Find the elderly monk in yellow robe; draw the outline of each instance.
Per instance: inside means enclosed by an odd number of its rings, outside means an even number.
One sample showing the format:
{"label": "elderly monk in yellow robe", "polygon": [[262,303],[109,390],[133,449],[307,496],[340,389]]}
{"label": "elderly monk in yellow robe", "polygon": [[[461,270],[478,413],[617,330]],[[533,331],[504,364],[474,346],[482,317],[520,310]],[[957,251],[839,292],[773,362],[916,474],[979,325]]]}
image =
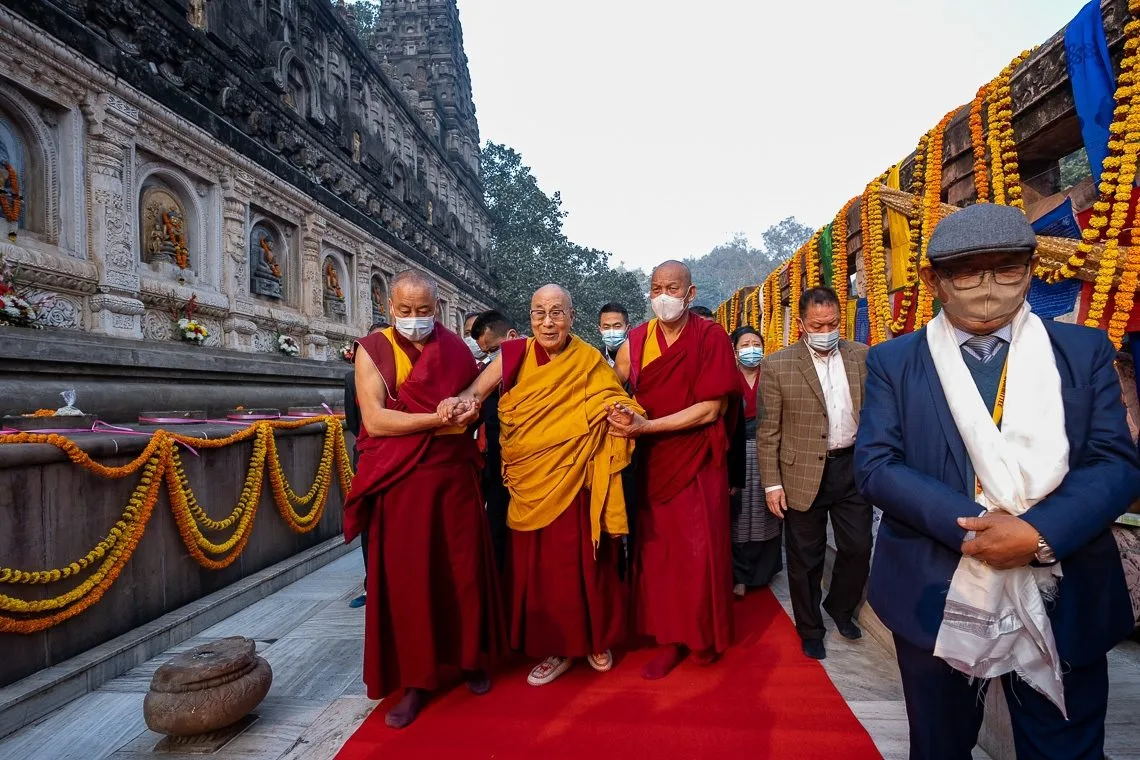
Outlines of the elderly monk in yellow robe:
{"label": "elderly monk in yellow robe", "polygon": [[620,537],[629,533],[620,472],[629,465],[633,449],[630,441],[607,435],[607,406],[617,402],[635,406],[600,351],[571,334],[575,314],[570,294],[558,285],[546,285],[533,295],[530,315],[533,338],[503,342],[500,354],[455,403],[480,403],[500,386],[499,413],[504,482],[511,494],[507,523],[510,530],[507,565],[511,597],[511,646],[537,658],[546,658],[529,673],[528,684],[546,685],[567,671],[575,658],[584,657],[592,668],[601,673],[613,668],[612,648],[626,635],[627,595],[617,567],[624,547]]}

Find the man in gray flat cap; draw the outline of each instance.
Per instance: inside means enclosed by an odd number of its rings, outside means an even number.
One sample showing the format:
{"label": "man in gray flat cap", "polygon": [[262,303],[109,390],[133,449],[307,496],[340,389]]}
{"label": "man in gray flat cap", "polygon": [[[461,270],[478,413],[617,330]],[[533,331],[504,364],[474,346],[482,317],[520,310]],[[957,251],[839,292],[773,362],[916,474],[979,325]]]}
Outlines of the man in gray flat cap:
{"label": "man in gray flat cap", "polygon": [[911,759],[968,760],[978,737],[988,679],[1002,678],[1019,759],[1102,759],[1108,682],[1105,653],[1130,633],[1134,621],[1111,524],[1140,493],[1140,462],[1130,438],[1113,363],[1115,352],[1103,332],[1039,319],[1025,302],[1035,262],[1036,237],[1020,209],[979,203],[945,218],[933,232],[920,277],[941,303],[941,313],[923,329],[876,346],[868,355],[865,400],[856,441],[855,470],[860,490],[884,511],[869,588],[869,602],[894,635],[910,725]]}

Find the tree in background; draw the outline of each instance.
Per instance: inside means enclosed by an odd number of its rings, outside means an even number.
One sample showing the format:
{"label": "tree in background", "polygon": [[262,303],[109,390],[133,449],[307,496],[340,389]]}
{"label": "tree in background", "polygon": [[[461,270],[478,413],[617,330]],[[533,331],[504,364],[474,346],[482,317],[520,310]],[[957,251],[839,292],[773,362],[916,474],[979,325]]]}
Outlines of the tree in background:
{"label": "tree in background", "polygon": [[718,246],[702,257],[685,259],[690,268],[698,291],[696,304],[715,309],[741,287],[761,284],[770,272],[786,260],[792,257],[797,249],[811,237],[814,230],[789,217],[762,232],[762,248],[754,247],[743,233],[736,233],[731,241]]}
{"label": "tree in background", "polygon": [[597,343],[596,331],[585,328],[593,322],[599,308],[609,301],[624,303],[635,323],[645,314],[647,303],[637,273],[609,266],[610,253],[572,243],[562,231],[565,214],[559,192],[548,195],[540,188],[535,177],[518,152],[504,145],[488,142],[482,150],[482,175],[486,201],[492,220],[491,254],[499,284],[499,297],[508,316],[524,331],[529,325],[530,298],[535,290],[547,283],[557,283],[571,292],[578,315],[580,336]]}
{"label": "tree in background", "polygon": [[382,0],[353,0],[347,4],[355,23],[355,30],[360,41],[369,47],[380,19]]}

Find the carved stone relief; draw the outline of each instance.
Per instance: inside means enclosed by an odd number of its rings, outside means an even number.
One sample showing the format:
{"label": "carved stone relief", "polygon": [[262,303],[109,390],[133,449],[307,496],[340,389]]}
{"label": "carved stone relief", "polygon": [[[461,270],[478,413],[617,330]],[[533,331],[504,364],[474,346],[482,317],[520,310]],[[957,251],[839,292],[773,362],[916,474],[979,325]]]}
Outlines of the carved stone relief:
{"label": "carved stone relief", "polygon": [[249,285],[251,293],[276,299],[283,298],[282,283],[282,272],[283,260],[287,253],[282,236],[266,224],[260,223],[254,227],[250,237],[249,255],[250,281]]}

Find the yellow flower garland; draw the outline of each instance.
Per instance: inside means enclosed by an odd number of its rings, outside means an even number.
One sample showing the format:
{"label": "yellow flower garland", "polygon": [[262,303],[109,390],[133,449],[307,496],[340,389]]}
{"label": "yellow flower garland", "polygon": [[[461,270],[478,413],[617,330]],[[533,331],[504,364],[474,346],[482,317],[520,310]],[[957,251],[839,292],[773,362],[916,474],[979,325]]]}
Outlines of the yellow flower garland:
{"label": "yellow flower garland", "polygon": [[832,226],[832,249],[833,271],[832,285],[837,295],[840,306],[840,325],[846,325],[846,315],[849,292],[848,226],[848,216],[852,207],[860,198],[854,197],[849,200],[835,216]]}
{"label": "yellow flower garland", "polygon": [[[928,264],[928,249],[930,237],[941,218],[941,198],[944,156],[943,151],[945,130],[959,109],[955,109],[945,115],[934,130],[928,144],[928,154],[925,164],[924,195],[922,199],[922,239],[919,260],[919,268]],[[913,329],[918,330],[931,320],[933,313],[933,295],[919,278],[917,299],[918,303]]]}
{"label": "yellow flower garland", "polygon": [[[259,421],[222,439],[200,439],[157,430],[140,456],[127,465],[111,468],[95,462],[72,441],[62,436],[23,433],[0,437],[0,444],[35,443],[54,445],[85,469],[104,478],[122,478],[142,470],[140,480],[120,518],[102,540],[82,558],[62,568],[39,571],[0,568],[0,584],[49,584],[68,579],[99,563],[94,572],[72,590],[52,598],[28,601],[0,594],[0,611],[24,616],[50,612],[48,616],[15,618],[0,615],[0,632],[30,633],[43,630],[77,615],[96,603],[116,579],[136,548],[165,484],[175,520],[187,550],[204,568],[221,569],[231,564],[241,553],[250,538],[267,465],[277,508],[293,532],[306,533],[318,526],[329,495],[334,467],[343,495],[349,492],[353,475],[341,418],[331,416],[293,421]],[[211,519],[198,503],[190,488],[177,447],[180,443],[203,449],[214,449],[251,439],[255,440],[250,465],[237,506],[222,520]],[[326,424],[322,455],[313,485],[305,495],[297,495],[286,481],[273,434],[274,429],[293,429],[314,424]],[[202,531],[219,532],[234,528],[233,535],[219,544],[208,538]],[[310,507],[304,515],[295,511],[297,506]]]}
{"label": "yellow flower garland", "polygon": [[885,266],[885,248],[883,240],[883,210],[881,200],[881,187],[887,176],[886,172],[874,179],[867,186],[862,197],[861,208],[861,230],[865,280],[866,284],[871,346],[886,340],[885,327],[892,323],[892,311],[887,288]]}
{"label": "yellow flower garland", "polygon": [[799,321],[797,317],[798,304],[803,290],[803,259],[806,246],[801,246],[796,252],[791,260],[788,270],[790,291],[789,301],[790,315],[788,329],[788,345],[794,344],[800,337]]}

